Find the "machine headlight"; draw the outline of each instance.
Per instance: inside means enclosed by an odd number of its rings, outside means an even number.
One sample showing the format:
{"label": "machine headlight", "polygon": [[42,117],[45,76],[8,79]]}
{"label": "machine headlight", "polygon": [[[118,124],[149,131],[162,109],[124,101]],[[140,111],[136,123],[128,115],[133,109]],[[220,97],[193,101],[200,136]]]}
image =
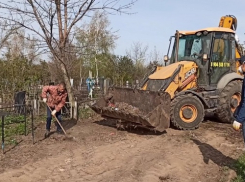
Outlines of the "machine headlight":
{"label": "machine headlight", "polygon": [[202,34],[202,32],[197,32],[196,34],[197,36],[201,36]]}
{"label": "machine headlight", "polygon": [[203,35],[207,35],[208,33],[208,31],[204,31],[203,34]]}

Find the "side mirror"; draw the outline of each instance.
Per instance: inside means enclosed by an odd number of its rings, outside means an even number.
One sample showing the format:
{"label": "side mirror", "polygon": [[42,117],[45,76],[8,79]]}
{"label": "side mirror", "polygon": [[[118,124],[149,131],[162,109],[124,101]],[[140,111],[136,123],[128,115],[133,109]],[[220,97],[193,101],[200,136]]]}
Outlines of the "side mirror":
{"label": "side mirror", "polygon": [[203,54],[203,61],[208,61],[208,54]]}
{"label": "side mirror", "polygon": [[169,59],[167,55],[164,55],[164,62],[168,62]]}

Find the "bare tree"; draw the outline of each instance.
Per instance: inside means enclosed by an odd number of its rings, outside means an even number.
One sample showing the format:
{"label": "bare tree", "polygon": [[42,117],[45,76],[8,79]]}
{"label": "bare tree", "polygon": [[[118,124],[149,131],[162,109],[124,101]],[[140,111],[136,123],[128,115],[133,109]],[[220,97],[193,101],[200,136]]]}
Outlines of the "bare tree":
{"label": "bare tree", "polygon": [[163,65],[163,56],[161,57],[159,52],[157,50],[155,46],[154,49],[154,50],[150,52],[149,57],[150,64],[158,65],[160,65],[158,66]]}
{"label": "bare tree", "polygon": [[11,24],[11,22],[4,20],[5,21],[0,21],[0,49],[2,49],[5,45],[8,40],[9,40],[10,36],[16,33],[16,32],[20,27],[21,26],[16,26],[16,24]]}
{"label": "bare tree", "polygon": [[136,70],[134,76],[137,79],[142,79],[142,75],[144,75],[145,69],[144,65],[146,61],[147,57],[148,46],[144,46],[139,42],[135,42],[137,43],[133,43],[133,44],[130,51],[126,51],[127,56],[131,59],[133,60],[135,67]]}
{"label": "bare tree", "polygon": [[138,42],[134,42],[131,47],[131,49],[126,51],[127,56],[131,58],[136,64],[140,62],[143,63],[144,63],[144,60],[146,60],[146,55],[148,50],[148,46],[143,46],[142,43]]}
{"label": "bare tree", "polygon": [[7,53],[9,58],[14,59],[12,58],[24,57],[31,63],[40,61],[39,60],[39,49],[38,42],[35,38],[28,36],[25,35],[25,30],[20,28],[17,30],[16,30],[9,35],[8,34],[8,39],[5,40],[3,44],[3,48],[5,49],[5,53]]}
{"label": "bare tree", "polygon": [[[10,21],[27,29],[39,36],[39,37],[48,48],[54,59],[59,63],[58,65],[61,70],[63,74],[63,77],[67,87],[70,103],[71,101],[73,105],[74,98],[73,97],[71,85],[68,74],[66,65],[64,61],[65,60],[67,51],[66,46],[68,44],[73,40],[74,34],[73,27],[85,18],[89,18],[94,11],[99,10],[104,11],[108,13],[127,13],[127,10],[131,8],[137,0],[41,0],[43,1],[31,0],[12,0],[7,3],[3,2],[0,2],[0,18]],[[124,5],[118,5],[122,1],[123,1]]]}
{"label": "bare tree", "polygon": [[102,59],[106,57],[115,46],[115,41],[119,37],[109,27],[110,23],[105,13],[96,11],[92,18],[90,23],[86,24],[83,25],[83,28],[79,29],[77,29],[77,34],[76,36],[77,44],[80,48],[81,47],[79,55],[84,59],[84,62],[90,70],[94,71],[97,83],[98,83],[99,70],[102,70],[102,66],[107,67],[108,62],[107,59]]}

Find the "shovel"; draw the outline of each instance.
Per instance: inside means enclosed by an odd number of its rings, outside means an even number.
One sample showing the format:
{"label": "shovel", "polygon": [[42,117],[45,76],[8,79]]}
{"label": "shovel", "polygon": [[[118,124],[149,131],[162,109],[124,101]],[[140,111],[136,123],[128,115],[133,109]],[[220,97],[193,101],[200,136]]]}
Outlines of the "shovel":
{"label": "shovel", "polygon": [[[54,118],[55,116],[55,118],[57,122],[61,128],[65,135],[65,138],[68,139],[74,139],[74,137],[70,136],[68,136],[65,130],[57,118],[55,114],[54,116],[52,115]],[[51,108],[46,104],[50,111],[51,112],[52,112]]]}

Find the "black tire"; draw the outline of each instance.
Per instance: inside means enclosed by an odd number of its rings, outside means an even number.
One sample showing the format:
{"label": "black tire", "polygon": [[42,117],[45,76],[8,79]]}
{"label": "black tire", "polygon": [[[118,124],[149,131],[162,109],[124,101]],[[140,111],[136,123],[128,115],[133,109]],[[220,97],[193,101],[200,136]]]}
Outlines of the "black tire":
{"label": "black tire", "polygon": [[241,96],[242,84],[242,82],[238,80],[234,81],[233,81],[226,85],[220,94],[219,98],[219,102],[215,115],[220,121],[220,122],[227,123],[231,123],[234,121],[233,112],[235,105],[238,106],[239,103],[235,102],[235,104],[233,99],[232,101],[232,96],[240,93],[240,97]]}
{"label": "black tire", "polygon": [[[171,103],[170,118],[171,116],[171,124],[173,124],[173,126],[181,130],[190,130],[197,129],[202,121],[204,120],[204,107],[201,101],[196,96],[192,95],[180,95],[173,99]],[[186,106],[187,108],[188,104],[190,106],[194,106],[194,107],[196,110],[196,117],[193,118],[193,121],[189,122],[185,122],[181,117],[180,115],[181,108],[185,107]]]}

